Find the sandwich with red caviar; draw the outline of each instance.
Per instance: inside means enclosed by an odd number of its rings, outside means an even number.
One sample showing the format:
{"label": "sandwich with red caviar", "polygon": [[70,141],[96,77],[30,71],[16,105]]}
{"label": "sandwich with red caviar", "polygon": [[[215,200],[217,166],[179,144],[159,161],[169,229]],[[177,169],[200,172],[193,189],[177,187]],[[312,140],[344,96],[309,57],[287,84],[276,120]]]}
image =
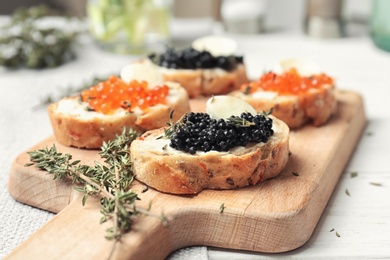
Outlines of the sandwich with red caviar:
{"label": "sandwich with red caviar", "polygon": [[178,83],[164,82],[160,74],[151,66],[135,63],[123,68],[120,77],[114,76],[84,91],[78,96],[67,97],[49,106],[48,111],[54,134],[58,142],[64,145],[80,148],[96,149],[101,147],[102,143],[113,139],[122,132],[123,128],[131,128],[140,132],[165,126],[174,110],[174,118],[178,119],[184,114],[190,111],[189,100],[186,91]]}
{"label": "sandwich with red caviar", "polygon": [[289,59],[281,61],[279,65],[274,70],[264,74],[256,81],[243,84],[240,90],[229,93],[249,103],[258,111],[273,109],[272,114],[286,123],[291,128],[298,128],[311,121],[313,125],[318,126],[324,125],[335,112],[337,107],[334,79],[321,71],[316,63],[306,60]]}
{"label": "sandwich with red caviar", "polygon": [[169,127],[148,131],[132,142],[130,149],[135,178],[149,186],[162,192],[174,194],[196,194],[205,189],[235,189],[255,185],[280,174],[288,162],[289,152],[289,128],[284,122],[266,113],[257,113],[249,104],[235,97],[222,95],[210,98],[206,104],[206,113],[189,113],[176,122],[171,122]]}

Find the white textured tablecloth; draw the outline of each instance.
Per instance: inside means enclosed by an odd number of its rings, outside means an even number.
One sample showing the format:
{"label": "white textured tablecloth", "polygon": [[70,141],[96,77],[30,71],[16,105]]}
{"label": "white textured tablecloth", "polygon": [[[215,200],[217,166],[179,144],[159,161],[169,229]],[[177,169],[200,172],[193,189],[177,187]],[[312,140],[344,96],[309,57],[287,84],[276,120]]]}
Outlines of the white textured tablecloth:
{"label": "white textured tablecloth", "polygon": [[[240,51],[245,57],[249,75],[254,78],[280,58],[293,57],[301,57],[313,59],[319,63],[327,73],[335,77],[339,88],[358,91],[364,97],[369,123],[364,134],[331,199],[312,237],[303,247],[288,253],[272,255],[257,253],[222,250],[203,247],[194,247],[178,251],[170,256],[171,259],[263,259],[278,258],[301,259],[370,259],[390,259],[390,168],[388,163],[390,158],[390,54],[376,49],[367,38],[352,38],[318,41],[311,40],[301,35],[269,35],[236,37]],[[103,52],[88,44],[80,46],[77,60],[68,63],[58,68],[38,71],[22,69],[14,71],[0,70],[0,256],[0,260],[52,218],[53,214],[14,201],[7,192],[7,182],[12,160],[23,151],[52,134],[47,114],[45,109],[32,109],[43,98],[49,94],[58,94],[60,88],[79,85],[81,81],[86,81],[97,75],[103,76],[117,72],[131,61],[130,57],[115,55]],[[342,237],[337,237],[329,231],[333,228],[337,229]],[[355,179],[349,176],[350,171],[357,171],[359,175]],[[370,185],[370,181],[381,183],[381,187]],[[345,194],[346,188],[350,193],[350,197]]]}

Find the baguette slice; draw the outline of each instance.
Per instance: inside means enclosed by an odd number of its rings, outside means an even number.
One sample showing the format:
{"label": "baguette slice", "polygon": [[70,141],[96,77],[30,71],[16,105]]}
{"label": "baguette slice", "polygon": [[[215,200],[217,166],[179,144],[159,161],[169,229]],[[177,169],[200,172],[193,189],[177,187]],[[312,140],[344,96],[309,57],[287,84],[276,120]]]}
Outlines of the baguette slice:
{"label": "baguette slice", "polygon": [[246,94],[241,91],[234,91],[229,94],[240,98],[248,103],[259,112],[272,110],[272,114],[283,121],[292,129],[301,127],[308,122],[311,121],[314,126],[320,126],[326,123],[331,116],[336,112],[337,104],[335,89],[333,85],[324,85],[317,89],[311,89],[302,95],[280,95],[276,92],[264,91],[258,91],[250,94]]}
{"label": "baguette slice", "polygon": [[272,116],[274,133],[269,139],[268,143],[251,143],[244,147],[235,147],[226,152],[211,151],[207,152],[198,152],[193,155],[173,149],[169,146],[170,140],[160,137],[164,135],[164,128],[146,132],[132,143],[131,148],[131,157],[133,164],[133,168],[136,179],[162,192],[174,194],[196,194],[200,192],[204,189],[234,189],[257,184],[267,179],[277,176],[284,168],[287,163],[289,154],[289,129],[286,124]]}
{"label": "baguette slice", "polygon": [[[296,94],[280,94],[277,92],[268,91],[258,88],[256,92],[246,93],[239,91],[235,91],[229,94],[242,99],[251,105],[259,112],[273,110],[272,114],[285,122],[291,128],[299,128],[311,120],[313,125],[318,126],[325,124],[337,108],[337,103],[334,84],[331,78],[322,73],[322,70],[316,62],[310,60],[293,58],[281,60],[272,68],[273,74],[273,82],[277,81],[276,77],[280,75],[284,81],[278,83],[278,87],[288,87],[301,91],[297,92],[291,92]],[[269,79],[264,82],[265,89],[269,89]],[[285,73],[293,73],[287,76],[282,74]],[[300,82],[296,80],[298,76],[301,78]],[[302,82],[303,78],[306,81]]]}
{"label": "baguette slice", "polygon": [[133,129],[141,132],[162,127],[170,120],[170,114],[174,109],[173,120],[177,120],[184,114],[190,111],[189,101],[187,93],[179,84],[172,82],[167,82],[165,84],[169,87],[169,91],[166,104],[159,104],[151,107],[144,111],[138,109],[133,112],[128,112],[122,109],[117,110],[113,115],[106,115],[92,111],[87,111],[87,103],[81,101],[79,96],[65,98],[55,103],[51,104],[48,108],[49,117],[52,125],[54,134],[58,142],[64,145],[80,148],[96,149],[101,147],[102,143],[114,139],[116,135],[121,133],[124,127]]}

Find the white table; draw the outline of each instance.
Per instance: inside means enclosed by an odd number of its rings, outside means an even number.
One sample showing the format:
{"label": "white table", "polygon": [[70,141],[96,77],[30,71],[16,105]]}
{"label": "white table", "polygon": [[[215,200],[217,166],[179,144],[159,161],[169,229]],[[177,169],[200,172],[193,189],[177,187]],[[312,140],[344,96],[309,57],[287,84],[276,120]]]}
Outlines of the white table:
{"label": "white table", "polygon": [[[298,34],[265,34],[253,36],[231,36],[237,40],[240,52],[244,54],[249,76],[255,78],[280,58],[295,57],[309,58],[318,62],[327,73],[335,77],[338,87],[343,89],[357,91],[364,97],[366,112],[369,123],[324,212],[310,240],[302,247],[291,252],[280,254],[267,254],[201,247],[190,248],[174,253],[171,259],[260,259],[283,258],[296,259],[385,258],[390,259],[390,168],[388,164],[390,157],[390,54],[375,48],[368,38],[360,37],[317,41]],[[23,151],[52,134],[47,114],[45,109],[33,109],[47,94],[59,94],[61,89],[78,85],[83,81],[87,81],[96,75],[105,76],[111,73],[118,73],[122,67],[131,62],[134,57],[115,55],[101,51],[87,40],[78,48],[78,59],[58,68],[38,71],[24,69],[14,71],[0,70],[0,86],[2,94],[0,104],[0,224],[0,259],[5,256],[53,217],[53,214],[14,201],[7,192],[7,182],[12,160]],[[355,171],[359,174],[352,179],[350,173]],[[382,184],[376,187],[372,182]],[[344,192],[348,189],[350,197]]]}

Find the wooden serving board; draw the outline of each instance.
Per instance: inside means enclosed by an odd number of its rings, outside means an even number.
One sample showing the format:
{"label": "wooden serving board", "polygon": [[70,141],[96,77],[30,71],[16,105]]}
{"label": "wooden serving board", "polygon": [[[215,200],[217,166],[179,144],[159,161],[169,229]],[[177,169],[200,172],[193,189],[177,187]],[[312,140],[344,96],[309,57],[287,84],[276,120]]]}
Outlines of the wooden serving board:
{"label": "wooden serving board", "polygon": [[[43,227],[13,251],[7,258],[12,259],[107,259],[113,249],[112,259],[164,259],[170,252],[183,247],[197,245],[204,245],[225,248],[274,253],[288,251],[302,246],[310,237],[361,135],[366,123],[363,101],[359,94],[346,91],[338,91],[338,112],[326,125],[318,128],[308,125],[296,131],[291,131],[290,142],[290,159],[284,171],[277,177],[252,187],[225,191],[206,190],[195,196],[183,196],[164,194],[150,188],[145,192],[141,192],[143,184],[135,182],[133,189],[140,194],[140,206],[147,206],[152,203],[151,211],[156,214],[165,213],[170,224],[165,228],[157,217],[143,216],[134,221],[133,230],[124,236],[119,244],[104,239],[105,231],[111,223],[100,224],[99,198],[89,198],[85,206],[81,205],[81,194],[74,190],[70,182],[55,180],[49,175],[32,167],[24,167],[25,163],[29,162],[29,157],[24,151],[14,160],[9,179],[9,192],[17,201],[58,214]],[[59,151],[72,154],[74,159],[81,159],[85,165],[98,159],[98,152],[65,147],[57,143],[54,137],[49,137],[28,150],[50,147],[54,143]],[[222,214],[219,209],[222,203],[226,206]],[[192,105],[198,108],[202,103]]]}

